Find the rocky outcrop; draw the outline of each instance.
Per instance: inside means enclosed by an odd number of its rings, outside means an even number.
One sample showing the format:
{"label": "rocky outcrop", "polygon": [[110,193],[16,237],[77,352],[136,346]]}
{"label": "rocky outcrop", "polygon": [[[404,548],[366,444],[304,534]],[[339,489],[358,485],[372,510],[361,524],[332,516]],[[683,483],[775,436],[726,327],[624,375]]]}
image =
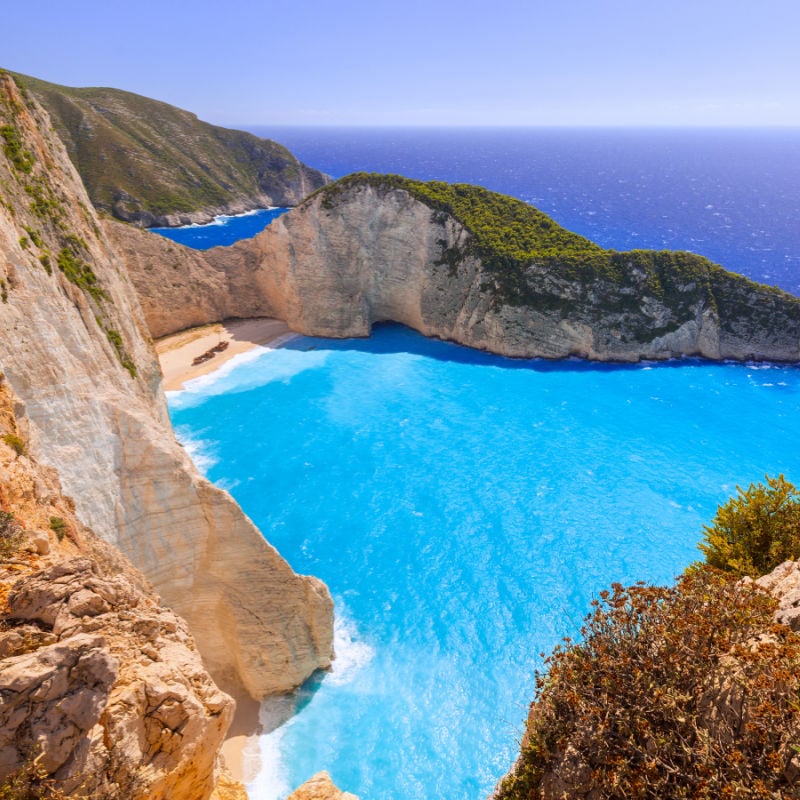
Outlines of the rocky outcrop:
{"label": "rocky outcrop", "polygon": [[754,583],[771,594],[778,602],[778,607],[775,613],[775,621],[787,626],[796,632],[800,632],[800,561],[785,561],[768,574],[758,578]]}
{"label": "rocky outcrop", "polygon": [[61,86],[26,76],[16,76],[45,106],[96,207],[124,220],[144,226],[169,226],[210,222],[217,214],[234,214],[257,208],[295,205],[329,180],[326,176],[302,163],[282,145],[241,131],[227,129],[202,122],[194,114],[155,100],[111,88],[74,88]]}
{"label": "rocky outcrop", "polygon": [[348,792],[343,792],[336,787],[327,771],[321,771],[313,776],[290,795],[286,800],[358,800],[358,797]]}
{"label": "rocky outcrop", "polygon": [[[233,715],[234,701],[216,687],[204,666],[184,620],[160,604],[144,577],[115,549],[95,537],[75,516],[73,503],[62,495],[56,471],[37,462],[28,452],[28,425],[13,411],[16,404],[6,381],[0,381],[0,503],[2,510],[0,534],[0,786],[19,785],[23,775],[72,796],[127,799],[204,800],[214,791],[237,785],[222,768],[217,754]],[[13,435],[16,448],[5,445],[4,437]]]}
{"label": "rocky outcrop", "polygon": [[255,698],[295,687],[317,668],[328,666],[332,655],[332,603],[326,588],[317,580],[296,575],[228,496],[201,477],[174,437],[169,424],[160,373],[147,329],[120,254],[104,235],[78,177],[42,109],[7,76],[0,76],[0,128],[3,132],[0,179],[0,366],[18,399],[18,412],[26,417],[29,452],[59,470],[64,490],[75,499],[77,516],[105,540],[120,548],[147,577],[175,612],[186,618],[209,670],[224,686],[242,687]]}
{"label": "rocky outcrop", "polygon": [[[355,176],[329,187],[272,223],[257,238],[191,255],[168,243],[145,243],[142,237],[113,225],[108,231],[125,255],[148,325],[155,336],[234,316],[272,316],[284,320],[295,332],[330,337],[367,336],[375,322],[396,321],[433,336],[509,356],[631,361],[693,355],[714,359],[800,360],[800,299],[731,274],[699,257],[684,253],[612,253],[564,230],[526,204],[472,187],[424,184],[388,176]],[[507,234],[524,238],[529,254],[506,254],[502,227],[510,214],[519,217]],[[452,206],[466,197],[473,216],[490,231],[477,235],[478,224]],[[479,214],[485,205],[489,222]],[[179,261],[186,269],[169,267]]]}
{"label": "rocky outcrop", "polygon": [[41,754],[39,764],[67,793],[80,789],[102,797],[208,798],[214,786],[217,755],[233,714],[234,702],[215,686],[203,665],[184,622],[169,610],[159,607],[123,576],[101,577],[91,559],[75,557],[17,580],[9,596],[7,617],[14,626],[0,637],[6,651],[3,661],[3,704],[0,710],[0,779],[35,754]]}

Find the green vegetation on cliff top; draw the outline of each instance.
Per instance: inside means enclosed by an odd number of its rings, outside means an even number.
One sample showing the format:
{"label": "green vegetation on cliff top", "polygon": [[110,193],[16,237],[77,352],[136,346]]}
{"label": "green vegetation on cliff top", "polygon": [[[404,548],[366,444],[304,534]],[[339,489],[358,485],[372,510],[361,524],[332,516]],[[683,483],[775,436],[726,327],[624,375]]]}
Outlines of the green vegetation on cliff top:
{"label": "green vegetation on cliff top", "polygon": [[81,177],[95,206],[120,218],[148,224],[160,216],[219,208],[238,201],[248,205],[264,196],[275,205],[294,205],[327,181],[323,174],[302,164],[282,145],[244,132],[227,129],[202,122],[194,114],[142,96],[110,88],[71,88],[12,73],[46,108]]}
{"label": "green vegetation on cliff top", "polygon": [[769,572],[785,561],[800,559],[800,491],[781,474],[776,478],[765,477],[766,483],[752,484],[745,490],[737,487],[738,494],[719,508],[711,525],[704,528],[704,540],[699,546],[711,566],[742,576],[758,577]]}
{"label": "green vegetation on cliff top", "polygon": [[[585,288],[601,281],[618,288],[612,310],[598,303],[598,311],[637,312],[641,289],[669,305],[679,319],[702,297],[707,307],[717,308],[720,297],[727,303],[736,302],[737,288],[743,297],[750,297],[754,291],[795,312],[800,312],[800,300],[778,289],[757,284],[744,277],[727,271],[703,257],[689,252],[636,250],[625,252],[604,249],[584,237],[567,230],[543,213],[525,202],[474,185],[416,181],[396,175],[355,173],[321,189],[323,207],[331,209],[352,190],[367,185],[383,191],[402,190],[432,209],[432,222],[444,223],[450,215],[472,235],[462,249],[452,248],[444,251],[442,261],[454,269],[468,256],[478,256],[492,282],[487,286],[500,302],[512,305],[534,305],[569,311],[571,302],[586,298],[565,299],[562,292],[547,286],[543,276],[574,283]],[[651,329],[644,332],[648,338],[666,332]]]}
{"label": "green vegetation on cliff top", "polygon": [[[15,78],[4,70],[0,70],[0,135],[3,141],[1,162],[8,161],[8,179],[0,178],[0,204],[14,217],[25,234],[18,239],[22,250],[31,251],[32,265],[40,265],[48,275],[53,275],[53,259],[65,278],[85,293],[91,304],[98,324],[115,350],[121,364],[134,378],[138,371],[126,348],[121,334],[113,327],[111,309],[113,302],[92,268],[92,253],[87,241],[73,230],[70,219],[75,223],[75,215],[70,213],[70,204],[62,185],[63,177],[48,153],[38,160],[33,153],[38,150],[36,126],[44,125],[40,109],[33,102],[29,93]],[[81,220],[95,237],[99,238],[100,232],[84,204],[77,199]],[[5,304],[12,281],[0,280],[0,298]]]}

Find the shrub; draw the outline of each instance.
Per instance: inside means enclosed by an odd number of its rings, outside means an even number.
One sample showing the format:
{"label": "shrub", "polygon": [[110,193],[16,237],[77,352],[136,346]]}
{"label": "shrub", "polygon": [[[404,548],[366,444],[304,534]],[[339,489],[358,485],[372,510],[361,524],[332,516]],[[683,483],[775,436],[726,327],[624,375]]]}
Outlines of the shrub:
{"label": "shrub", "polygon": [[44,242],[38,232],[34,229],[28,226],[23,226],[23,228],[26,232],[35,246],[40,249],[44,246]]}
{"label": "shrub", "polygon": [[25,445],[23,440],[15,434],[10,433],[3,436],[4,443],[13,449],[18,456],[25,454]]}
{"label": "shrub", "polygon": [[55,780],[49,777],[45,769],[38,763],[38,759],[31,758],[5,780],[0,788],[0,800],[67,800],[67,796],[58,788]]}
{"label": "shrub", "polygon": [[59,268],[71,282],[89,294],[98,304],[102,301],[108,299],[106,292],[99,286],[97,277],[89,265],[73,253],[69,246],[60,250],[56,259]]}
{"label": "shrub", "polygon": [[518,763],[498,789],[497,800],[519,800],[546,797],[638,798],[797,798],[791,763],[800,741],[800,635],[771,621],[775,601],[752,585],[739,582],[733,576],[703,565],[684,574],[672,588],[639,585],[604,592],[582,628],[582,642],[559,645],[546,661],[547,673],[536,675],[537,699],[532,706]]}
{"label": "shrub", "polygon": [[766,483],[751,484],[745,492],[737,486],[738,495],[719,507],[711,526],[704,527],[704,541],[699,546],[708,564],[741,576],[747,575],[755,577],[765,574],[784,561],[800,558],[800,492],[780,474],[777,478],[765,477]]}
{"label": "shrub", "polygon": [[0,558],[8,558],[16,551],[22,540],[22,532],[18,524],[15,520],[13,512],[0,511]]}
{"label": "shrub", "polygon": [[59,541],[62,541],[67,531],[67,525],[64,519],[58,516],[51,516],[49,520],[51,530],[55,532]]}
{"label": "shrub", "polygon": [[0,126],[0,137],[3,141],[2,148],[6,156],[16,170],[28,174],[32,171],[34,159],[30,151],[24,149],[21,137],[18,130],[14,127],[10,125]]}

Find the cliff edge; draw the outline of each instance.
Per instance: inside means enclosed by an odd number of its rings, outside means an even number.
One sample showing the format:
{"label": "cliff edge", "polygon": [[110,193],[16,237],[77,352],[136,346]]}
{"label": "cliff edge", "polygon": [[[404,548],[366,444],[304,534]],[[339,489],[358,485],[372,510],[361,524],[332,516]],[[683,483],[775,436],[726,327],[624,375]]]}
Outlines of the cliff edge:
{"label": "cliff edge", "polygon": [[713,359],[794,361],[800,359],[800,299],[728,272],[699,256],[686,252],[608,251],[564,229],[528,204],[472,186],[417,182],[396,176],[355,174],[325,188],[270,224],[258,237],[198,254],[109,223],[106,232],[124,254],[151,333],[156,336],[228,317],[274,316],[302,334],[337,337],[367,336],[375,322],[398,321],[422,333],[508,356],[630,361],[692,355]]}
{"label": "cliff edge", "polygon": [[64,491],[75,499],[77,517],[106,541],[116,546],[144,573],[171,608],[186,619],[209,671],[223,687],[242,687],[255,699],[298,686],[315,669],[328,666],[332,655],[332,603],[326,587],[316,579],[296,575],[227,495],[200,476],[171,431],[156,356],[122,257],[105,236],[74,168],[39,104],[6,73],[0,75],[0,365],[29,424],[29,451],[39,460],[58,469]]}
{"label": "cliff edge", "polygon": [[0,676],[0,780],[2,797],[97,797],[133,800],[199,800],[210,797],[219,783],[236,788],[239,798],[246,798],[243,787],[230,779],[217,756],[234,712],[234,701],[218,689],[207,672],[184,621],[160,603],[145,578],[118,551],[103,542],[77,520],[74,503],[63,495],[56,471],[39,463],[29,454],[29,421],[14,410],[21,407],[4,378],[0,378]]}

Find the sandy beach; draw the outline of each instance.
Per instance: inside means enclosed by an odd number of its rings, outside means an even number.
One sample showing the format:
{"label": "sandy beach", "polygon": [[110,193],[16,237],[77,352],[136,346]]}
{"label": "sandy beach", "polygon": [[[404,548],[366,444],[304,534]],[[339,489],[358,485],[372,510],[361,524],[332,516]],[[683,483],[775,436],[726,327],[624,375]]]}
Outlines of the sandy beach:
{"label": "sandy beach", "polygon": [[[164,390],[181,390],[184,382],[212,372],[235,356],[259,346],[271,344],[275,346],[286,341],[294,335],[284,322],[270,318],[254,318],[239,320],[231,320],[190,329],[157,340],[155,344],[164,378]],[[221,352],[215,353],[212,358],[198,365],[193,365],[193,360],[224,341],[230,342],[228,347]]]}
{"label": "sandy beach", "polygon": [[[226,766],[234,778],[244,783],[252,781],[257,773],[260,765],[257,753],[257,737],[261,729],[259,720],[260,704],[243,692],[233,694],[237,704],[235,716],[222,747],[222,755]],[[248,755],[244,754],[247,748]]]}
{"label": "sandy beach", "polygon": [[[276,346],[295,335],[283,321],[269,318],[255,318],[240,320],[230,320],[187,330],[155,341],[164,380],[165,391],[180,390],[186,381],[211,373],[236,356],[259,346],[271,345]],[[245,755],[245,748],[252,749],[259,730],[259,704],[243,693],[236,696],[237,711],[222,750],[226,765],[236,779],[245,782],[252,780],[258,768],[258,760],[254,753],[249,757]],[[230,342],[228,347],[200,365],[192,365],[193,360],[224,341]]]}

